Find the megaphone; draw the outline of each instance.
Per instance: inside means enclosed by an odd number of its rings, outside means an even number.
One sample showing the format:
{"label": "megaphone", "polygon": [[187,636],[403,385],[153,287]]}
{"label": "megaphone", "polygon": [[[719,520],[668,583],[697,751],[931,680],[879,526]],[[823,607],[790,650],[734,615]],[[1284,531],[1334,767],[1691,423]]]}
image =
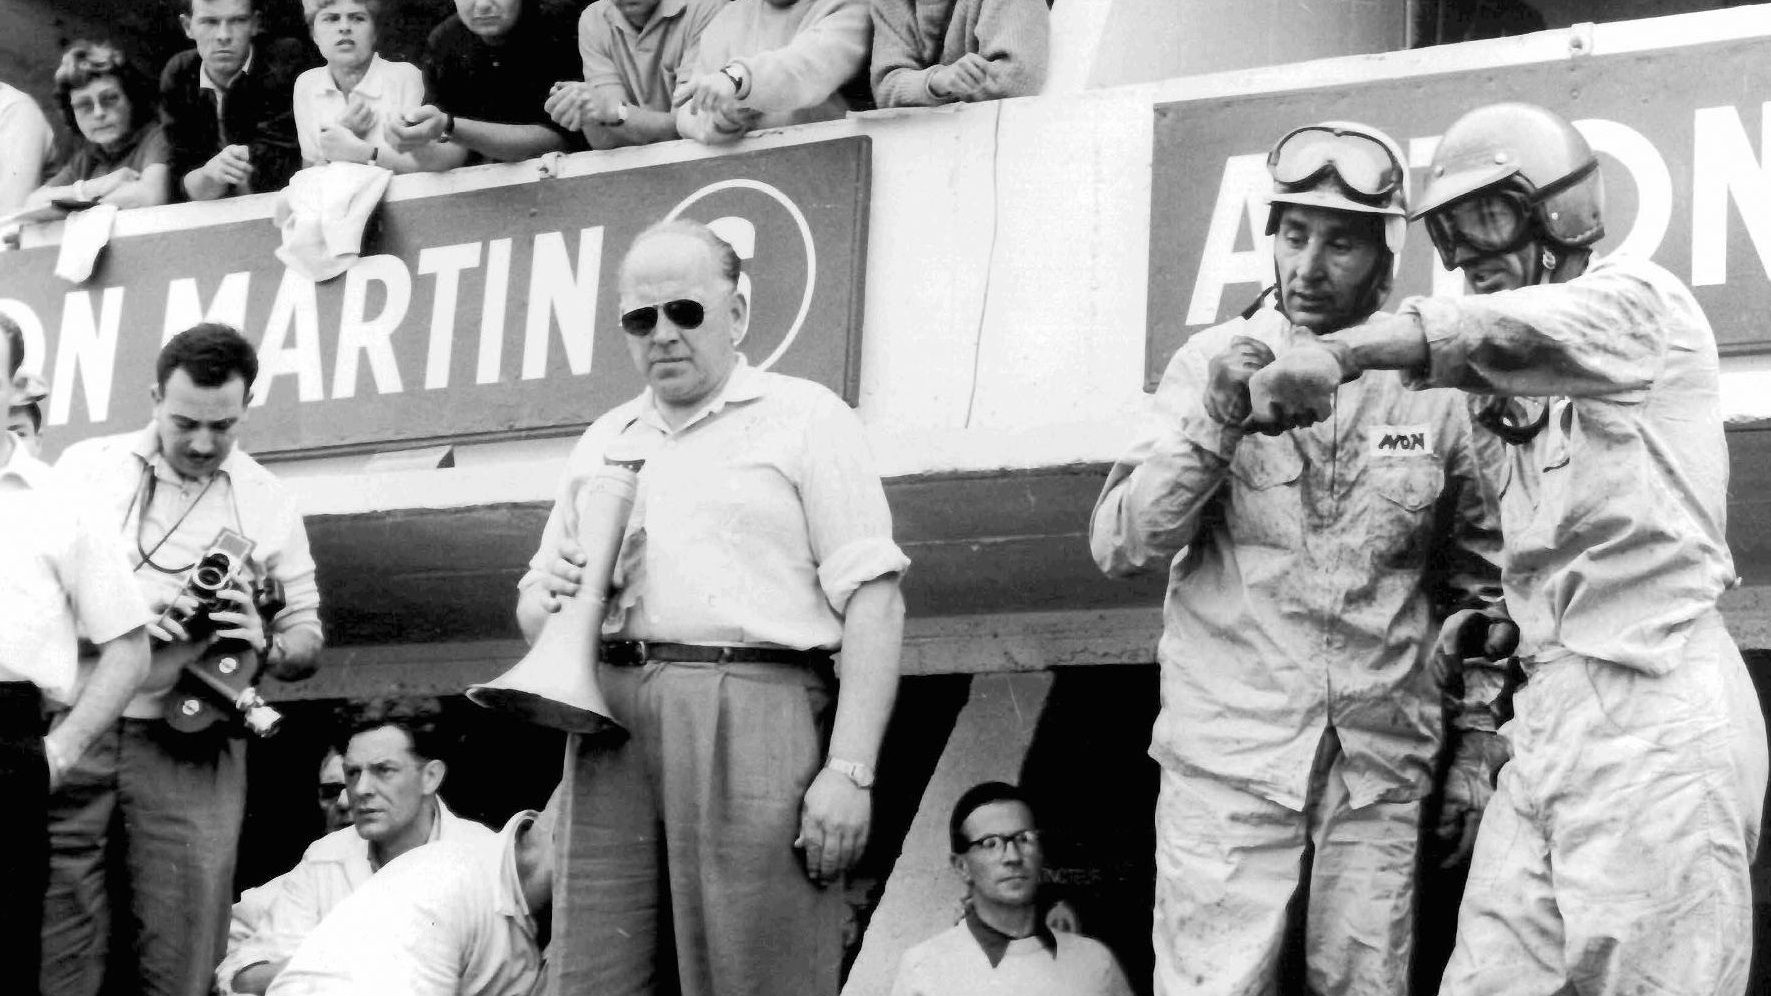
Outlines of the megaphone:
{"label": "megaphone", "polygon": [[576,520],[576,537],[586,555],[578,594],[562,598],[560,609],[549,616],[528,654],[512,668],[488,682],[469,686],[465,696],[474,703],[543,726],[619,743],[629,732],[613,718],[595,678],[601,630],[609,584],[636,493],[638,463],[607,463],[596,472],[573,482],[570,505]]}

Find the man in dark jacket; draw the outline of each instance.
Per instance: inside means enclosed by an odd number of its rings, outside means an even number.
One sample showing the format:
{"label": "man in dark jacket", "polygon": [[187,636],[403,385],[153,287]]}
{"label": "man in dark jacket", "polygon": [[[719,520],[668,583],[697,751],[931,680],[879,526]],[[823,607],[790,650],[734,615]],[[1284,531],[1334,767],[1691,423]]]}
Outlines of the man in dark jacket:
{"label": "man in dark jacket", "polygon": [[287,38],[255,47],[258,17],[255,0],[187,0],[188,11],[180,15],[181,26],[197,47],[171,57],[161,76],[161,109],[172,150],[171,168],[178,196],[194,200],[212,200],[249,193],[280,190],[301,164],[292,108],[293,81],[310,61],[299,42]]}

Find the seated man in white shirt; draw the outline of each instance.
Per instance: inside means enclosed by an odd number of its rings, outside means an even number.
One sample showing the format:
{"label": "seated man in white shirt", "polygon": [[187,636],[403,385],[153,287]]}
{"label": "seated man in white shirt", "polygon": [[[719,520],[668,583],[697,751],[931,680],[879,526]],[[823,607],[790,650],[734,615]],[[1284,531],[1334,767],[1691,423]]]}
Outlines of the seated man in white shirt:
{"label": "seated man in white shirt", "polygon": [[[232,907],[228,933],[227,959],[231,961],[235,953],[265,922],[270,908],[288,880],[297,873],[294,868],[258,886],[245,889]],[[324,834],[353,827],[344,779],[343,757],[337,748],[329,748],[319,768],[318,801]]]}
{"label": "seated man in white shirt", "polygon": [[350,800],[351,827],[332,832],[310,846],[299,864],[284,877],[257,930],[226,957],[215,972],[222,993],[264,993],[297,949],[329,913],[388,863],[419,846],[443,840],[490,840],[494,834],[482,825],[454,816],[436,794],[446,774],[429,702],[413,708],[371,708],[354,725],[344,752],[344,781]]}
{"label": "seated man in white shirt", "polygon": [[957,802],[950,822],[951,863],[969,887],[969,904],[962,922],[904,953],[892,996],[1130,996],[1130,986],[1111,952],[1101,943],[1074,933],[1052,931],[1038,914],[1037,896],[1044,858],[1031,807],[1020,788],[1000,782],[986,782],[968,789]]}
{"label": "seated man in white shirt", "polygon": [[494,839],[450,840],[421,848],[389,866],[339,905],[309,937],[271,987],[269,996],[529,996],[538,989],[552,906],[556,795],[544,812],[520,811]]}

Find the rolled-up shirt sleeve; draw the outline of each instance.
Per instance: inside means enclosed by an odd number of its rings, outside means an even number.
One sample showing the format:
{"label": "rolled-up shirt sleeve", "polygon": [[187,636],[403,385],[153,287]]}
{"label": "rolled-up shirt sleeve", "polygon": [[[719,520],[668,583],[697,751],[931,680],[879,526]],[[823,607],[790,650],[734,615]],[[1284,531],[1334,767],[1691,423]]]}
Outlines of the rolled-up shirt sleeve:
{"label": "rolled-up shirt sleeve", "polygon": [[310,627],[317,633],[321,631],[320,613],[320,596],[316,575],[316,566],[311,554],[304,523],[299,513],[291,509],[287,514],[287,529],[285,542],[267,564],[270,575],[281,583],[284,589],[285,607],[273,620],[272,629],[278,633],[286,633],[299,627]]}
{"label": "rolled-up shirt sleeve", "polygon": [[806,429],[798,481],[820,587],[832,608],[841,615],[854,592],[867,581],[908,570],[909,559],[893,540],[891,514],[859,418],[833,395],[829,395]]}
{"label": "rolled-up shirt sleeve", "polygon": [[1457,298],[1410,298],[1397,313],[1418,321],[1428,346],[1429,367],[1408,377],[1409,385],[1454,387],[1479,393],[1514,396],[1605,396],[1625,403],[1643,398],[1664,364],[1670,313],[1682,307],[1681,297],[1663,288],[1661,277],[1672,278],[1651,264],[1633,260],[1606,261],[1567,283],[1533,286],[1488,295]]}

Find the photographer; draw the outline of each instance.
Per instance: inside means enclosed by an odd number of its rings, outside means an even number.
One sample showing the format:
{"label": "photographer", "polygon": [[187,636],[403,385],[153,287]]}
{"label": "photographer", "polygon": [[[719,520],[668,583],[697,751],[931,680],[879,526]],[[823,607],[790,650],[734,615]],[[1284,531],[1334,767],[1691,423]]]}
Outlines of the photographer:
{"label": "photographer", "polygon": [[[244,643],[261,653],[268,675],[291,681],[313,673],[322,643],[314,568],[301,518],[281,483],[235,445],[258,366],[252,346],[231,327],[203,323],[172,338],[157,359],[152,423],[140,432],[82,442],[70,448],[56,465],[59,478],[97,503],[98,514],[120,531],[140,589],[155,615],[151,672],[119,722],[102,734],[50,802],[51,872],[44,916],[43,993],[97,993],[108,959],[129,977],[109,981],[123,991],[186,996],[206,995],[223,946],[245,795],[245,745],[237,724],[223,723],[195,733],[179,733],[164,721],[165,702],[185,667],[219,639]],[[202,611],[186,589],[189,574],[225,528],[253,542],[233,585],[218,593],[216,606]],[[269,581],[281,584],[285,606],[266,621],[252,594]],[[104,872],[113,859],[125,873],[127,909],[111,900]],[[116,931],[134,957],[106,959],[113,917],[135,929]]]}

